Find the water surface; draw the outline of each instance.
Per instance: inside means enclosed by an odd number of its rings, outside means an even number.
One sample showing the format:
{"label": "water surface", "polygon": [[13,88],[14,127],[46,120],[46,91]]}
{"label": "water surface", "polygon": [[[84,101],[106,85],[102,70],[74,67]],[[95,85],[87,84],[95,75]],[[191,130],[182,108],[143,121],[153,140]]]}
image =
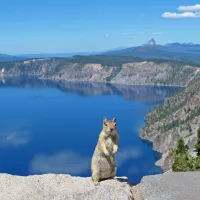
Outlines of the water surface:
{"label": "water surface", "polygon": [[65,173],[80,176],[90,176],[90,161],[100,132],[102,127],[102,121],[104,116],[110,119],[117,117],[117,125],[120,136],[120,144],[119,151],[117,155],[118,176],[128,176],[132,182],[138,183],[143,176],[146,175],[162,173],[161,169],[154,164],[158,158],[158,154],[152,150],[152,146],[148,143],[143,141],[139,138],[139,131],[141,127],[145,125],[144,118],[147,112],[155,106],[162,103],[164,99],[175,92],[179,88],[144,86],[135,86],[115,85],[99,83],[91,83],[55,82],[33,79],[13,78],[8,80],[0,79],[0,173],[8,173],[16,175],[27,175],[49,173]]}

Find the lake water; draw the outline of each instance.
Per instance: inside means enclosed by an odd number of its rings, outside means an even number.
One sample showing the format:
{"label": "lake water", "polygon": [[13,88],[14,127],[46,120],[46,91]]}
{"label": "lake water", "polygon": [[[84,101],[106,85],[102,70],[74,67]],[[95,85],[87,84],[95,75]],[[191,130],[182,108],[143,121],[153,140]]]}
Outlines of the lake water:
{"label": "lake water", "polygon": [[147,112],[157,105],[163,103],[164,99],[179,89],[177,88],[145,86],[132,86],[91,83],[54,82],[34,79],[14,78],[6,80],[0,80],[0,173],[8,173],[16,175],[27,175],[49,173],[65,173],[78,176],[91,176],[90,167],[90,161],[102,127],[102,121],[104,116],[110,119],[117,118],[117,125],[120,136],[120,142],[119,151],[117,155],[118,176],[127,176],[134,183],[138,183],[144,175],[163,173],[160,168],[155,166],[154,163],[158,158],[159,154],[153,151],[150,144],[139,139],[139,131],[141,127],[145,125],[144,118]]}

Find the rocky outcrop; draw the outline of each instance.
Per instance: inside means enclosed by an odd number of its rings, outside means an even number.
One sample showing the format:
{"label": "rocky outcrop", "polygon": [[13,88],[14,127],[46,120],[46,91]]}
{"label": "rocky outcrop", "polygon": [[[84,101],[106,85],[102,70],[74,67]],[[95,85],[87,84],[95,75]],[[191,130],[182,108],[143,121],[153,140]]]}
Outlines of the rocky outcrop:
{"label": "rocky outcrop", "polygon": [[87,81],[102,82],[106,82],[106,79],[111,76],[112,72],[114,69],[113,67],[107,68],[104,67],[100,64],[82,64],[84,65],[77,63],[69,63],[68,66],[61,70],[60,70],[58,74],[55,74],[50,78],[54,79],[58,79],[70,81]]}
{"label": "rocky outcrop", "polygon": [[199,200],[200,193],[199,189],[200,181],[200,172],[182,173],[184,172],[176,173],[168,172],[163,174],[143,177],[140,184],[133,186],[128,183],[127,178],[123,177],[119,178],[102,181],[99,186],[94,186],[91,178],[73,177],[69,175],[57,175],[53,174],[37,175],[25,177],[15,176],[7,174],[0,174],[0,199],[3,200]]}
{"label": "rocky outcrop", "polygon": [[127,178],[121,178],[103,181],[99,184],[101,185],[95,187],[90,177],[89,178],[73,177],[69,175],[60,175],[50,174],[35,176],[22,177],[18,176],[14,176],[6,174],[0,174],[0,199],[3,200],[96,200],[94,199],[103,200],[132,200],[131,186],[127,182]]}
{"label": "rocky outcrop", "polygon": [[199,188],[200,182],[200,172],[182,173],[174,173],[171,172],[160,175],[148,176],[143,178],[140,184],[136,186],[133,188],[134,200],[199,200],[200,194]]}
{"label": "rocky outcrop", "polygon": [[116,77],[111,80],[111,82],[124,84],[124,83],[132,85],[155,85],[153,84],[160,85],[183,86],[185,85],[189,82],[195,77],[196,77],[198,68],[193,67],[188,65],[180,66],[179,67],[180,62],[179,64],[164,62],[163,63],[149,62],[145,61],[143,62],[127,63],[122,66],[122,70],[118,73]]}

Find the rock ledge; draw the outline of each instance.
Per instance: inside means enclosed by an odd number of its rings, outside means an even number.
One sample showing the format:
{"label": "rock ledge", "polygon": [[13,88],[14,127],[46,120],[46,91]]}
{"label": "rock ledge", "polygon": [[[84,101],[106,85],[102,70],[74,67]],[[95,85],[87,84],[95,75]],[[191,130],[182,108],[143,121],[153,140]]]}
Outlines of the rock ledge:
{"label": "rock ledge", "polygon": [[91,178],[73,177],[69,175],[60,175],[50,174],[30,176],[24,177],[5,174],[0,174],[0,199],[3,200],[97,200],[131,200],[132,198],[131,188],[128,183],[126,178],[119,178],[110,180],[102,181],[99,186],[95,187],[92,182]]}
{"label": "rock ledge", "polygon": [[200,198],[200,189],[199,191],[200,183],[200,172],[180,172],[178,173],[168,172],[161,175],[147,176],[143,178],[140,184],[134,187],[133,188],[134,195],[133,195],[135,200],[199,200]]}

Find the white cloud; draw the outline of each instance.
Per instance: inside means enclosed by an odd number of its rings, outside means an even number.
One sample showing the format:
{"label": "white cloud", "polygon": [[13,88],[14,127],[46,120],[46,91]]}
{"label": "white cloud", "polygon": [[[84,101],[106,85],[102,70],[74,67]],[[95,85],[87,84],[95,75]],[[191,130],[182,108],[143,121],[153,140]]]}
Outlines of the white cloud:
{"label": "white cloud", "polygon": [[124,36],[130,36],[133,37],[131,36],[135,37],[136,33],[123,33]]}
{"label": "white cloud", "polygon": [[86,157],[84,157],[75,152],[71,151],[65,151],[63,152],[59,152],[53,155],[42,155],[44,154],[36,155],[35,157],[32,161],[30,165],[30,172],[33,173],[65,173],[73,175],[77,175],[86,172],[90,167],[90,158]]}
{"label": "white cloud", "polygon": [[189,6],[180,6],[179,5],[178,10],[181,11],[188,12],[186,11],[193,12],[200,11],[200,4],[195,4],[197,5]]}
{"label": "white cloud", "polygon": [[176,13],[166,12],[162,14],[162,17],[165,18],[200,18],[200,13],[199,12],[197,13],[190,12],[178,13]]}
{"label": "white cloud", "polygon": [[136,38],[136,35],[164,35],[164,33],[162,32],[139,32],[137,33],[123,33],[124,37],[125,36]]}
{"label": "white cloud", "polygon": [[127,37],[132,39],[136,39],[136,34],[134,33],[123,33],[123,35]]}
{"label": "white cloud", "polygon": [[150,34],[155,35],[163,35],[165,33],[161,32],[153,32]]}
{"label": "white cloud", "polygon": [[140,170],[137,164],[134,164],[136,165],[132,165],[128,170],[128,173],[132,175],[137,175],[141,172],[141,168]]}
{"label": "white cloud", "polygon": [[9,146],[16,146],[25,145],[29,142],[30,138],[30,132],[28,131],[14,131],[16,132],[11,132],[1,133],[0,136],[0,146],[4,146],[2,147]]}
{"label": "white cloud", "polygon": [[117,153],[117,166],[122,166],[126,161],[130,159],[134,159],[139,158],[142,154],[142,153],[141,149],[134,147],[129,147],[125,148],[121,150]]}
{"label": "white cloud", "polygon": [[162,14],[162,17],[165,18],[200,18],[200,4],[195,4],[197,5],[187,6],[180,6],[176,9],[179,11],[184,12],[182,13],[170,12],[166,12]]}

